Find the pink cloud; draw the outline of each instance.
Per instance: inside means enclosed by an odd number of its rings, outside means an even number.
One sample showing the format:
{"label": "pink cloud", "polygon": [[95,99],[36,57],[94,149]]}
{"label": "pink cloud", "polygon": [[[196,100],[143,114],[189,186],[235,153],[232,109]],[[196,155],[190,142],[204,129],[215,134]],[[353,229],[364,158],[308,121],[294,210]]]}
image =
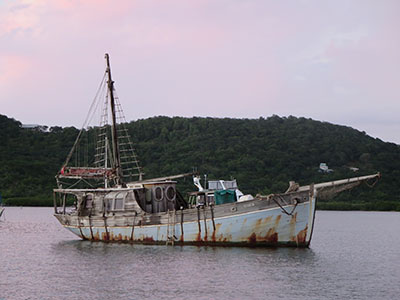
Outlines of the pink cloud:
{"label": "pink cloud", "polygon": [[[118,91],[130,119],[147,117],[155,114],[251,117],[272,114],[314,116],[328,120],[334,116],[344,115],[342,107],[352,105],[352,110],[363,104],[366,112],[376,110],[377,99],[398,97],[400,37],[397,33],[399,1],[385,1],[385,6],[371,1],[338,1],[329,3],[312,0],[294,2],[261,0],[249,1],[181,0],[118,0],[5,0],[0,5],[0,83],[4,97],[13,100],[2,106],[3,112],[31,123],[44,123],[79,126],[83,117],[74,108],[91,101],[104,69],[103,54],[109,52]],[[57,115],[52,112],[61,111],[74,118]],[[386,102],[395,111],[398,105]],[[27,108],[23,112],[18,109],[23,106]],[[36,99],[35,104],[30,103],[32,98]],[[135,106],[138,100],[141,107]]]}
{"label": "pink cloud", "polygon": [[17,82],[19,82],[22,78],[26,78],[26,76],[32,69],[32,62],[28,58],[20,56],[14,55],[2,55],[0,58],[0,85],[4,88],[12,86]]}
{"label": "pink cloud", "polygon": [[37,17],[30,13],[31,8],[31,4],[27,1],[13,2],[15,1],[6,1],[2,5],[0,12],[0,37],[15,32],[26,30],[31,28],[35,25],[37,21]]}

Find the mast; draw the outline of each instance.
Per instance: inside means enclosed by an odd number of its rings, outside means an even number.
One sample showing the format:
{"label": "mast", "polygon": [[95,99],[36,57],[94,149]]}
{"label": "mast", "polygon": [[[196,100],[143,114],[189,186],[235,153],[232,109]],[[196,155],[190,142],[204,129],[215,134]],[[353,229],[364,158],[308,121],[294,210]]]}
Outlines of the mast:
{"label": "mast", "polygon": [[108,73],[108,88],[110,96],[110,101],[112,117],[112,139],[113,151],[114,161],[113,168],[115,169],[116,173],[116,181],[117,185],[121,185],[123,184],[122,177],[122,171],[121,166],[119,149],[118,144],[118,140],[116,124],[115,101],[113,92],[114,88],[113,86],[114,82],[112,81],[111,72],[108,53],[105,54],[105,55],[107,66],[106,72]]}
{"label": "mast", "polygon": [[[104,167],[106,171],[107,170],[108,164],[108,139],[106,134],[105,139],[105,144],[104,148],[105,147],[104,151],[105,151],[105,163]],[[107,188],[108,188],[108,178],[106,175],[104,178],[104,187]]]}

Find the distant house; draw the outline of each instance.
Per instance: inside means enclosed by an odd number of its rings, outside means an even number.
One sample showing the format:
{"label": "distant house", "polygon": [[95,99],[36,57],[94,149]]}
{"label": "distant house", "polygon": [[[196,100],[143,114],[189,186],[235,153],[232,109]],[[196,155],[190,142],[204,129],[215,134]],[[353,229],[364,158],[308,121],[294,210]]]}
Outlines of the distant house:
{"label": "distant house", "polygon": [[348,167],[351,171],[356,172],[360,169],[356,167]]}
{"label": "distant house", "polygon": [[23,129],[31,130],[35,131],[46,132],[48,131],[48,127],[43,125],[33,124],[22,124],[21,127]]}
{"label": "distant house", "polygon": [[320,163],[319,170],[317,171],[324,173],[329,173],[333,172],[333,169],[329,169],[327,164],[325,163]]}

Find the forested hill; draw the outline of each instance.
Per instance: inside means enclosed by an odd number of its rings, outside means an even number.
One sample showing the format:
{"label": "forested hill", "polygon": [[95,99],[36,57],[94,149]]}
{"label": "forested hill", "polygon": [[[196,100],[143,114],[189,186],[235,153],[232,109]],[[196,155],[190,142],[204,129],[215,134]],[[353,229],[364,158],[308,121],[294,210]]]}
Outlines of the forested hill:
{"label": "forested hill", "polygon": [[[207,174],[209,179],[225,179],[236,178],[242,191],[246,193],[260,193],[285,192],[291,179],[303,184],[307,184],[382,172],[382,179],[373,189],[363,186],[342,194],[333,201],[319,204],[323,208],[364,209],[400,210],[400,146],[369,137],[364,133],[348,127],[302,118],[273,116],[268,118],[253,119],[157,117],[132,122],[128,124],[140,161],[147,178],[190,172],[196,167],[200,174]],[[64,161],[78,133],[78,129],[72,128],[51,127],[48,132],[21,128],[21,123],[0,114],[0,191],[7,204],[27,204],[34,205],[51,204],[52,190],[55,186],[54,177]],[[335,171],[328,174],[318,172],[319,165],[322,161]],[[191,180],[187,179],[181,185],[186,191],[190,185]],[[348,167],[359,168],[355,173]]]}

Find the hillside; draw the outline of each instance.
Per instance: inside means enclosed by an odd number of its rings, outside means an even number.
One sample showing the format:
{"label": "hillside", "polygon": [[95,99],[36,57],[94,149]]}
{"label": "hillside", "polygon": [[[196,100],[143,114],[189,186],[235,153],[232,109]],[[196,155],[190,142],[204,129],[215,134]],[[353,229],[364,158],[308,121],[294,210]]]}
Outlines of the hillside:
{"label": "hillside", "polygon": [[[236,119],[157,117],[131,122],[128,126],[147,178],[189,172],[196,168],[200,174],[207,174],[209,179],[236,178],[242,191],[254,194],[286,191],[289,180],[294,180],[302,184],[306,184],[381,172],[383,177],[373,190],[364,186],[342,194],[333,201],[319,203],[319,208],[336,209],[400,210],[400,146],[369,137],[364,133],[348,127],[302,118],[273,116],[266,119]],[[51,205],[52,190],[55,186],[54,176],[61,166],[73,143],[78,132],[76,128],[51,127],[48,132],[22,129],[17,121],[0,115],[0,192],[8,205]],[[335,171],[329,174],[319,173],[318,168],[321,161],[326,163]],[[184,191],[191,189],[191,180],[186,180],[179,184]],[[351,171],[349,167],[360,168],[357,172]]]}

